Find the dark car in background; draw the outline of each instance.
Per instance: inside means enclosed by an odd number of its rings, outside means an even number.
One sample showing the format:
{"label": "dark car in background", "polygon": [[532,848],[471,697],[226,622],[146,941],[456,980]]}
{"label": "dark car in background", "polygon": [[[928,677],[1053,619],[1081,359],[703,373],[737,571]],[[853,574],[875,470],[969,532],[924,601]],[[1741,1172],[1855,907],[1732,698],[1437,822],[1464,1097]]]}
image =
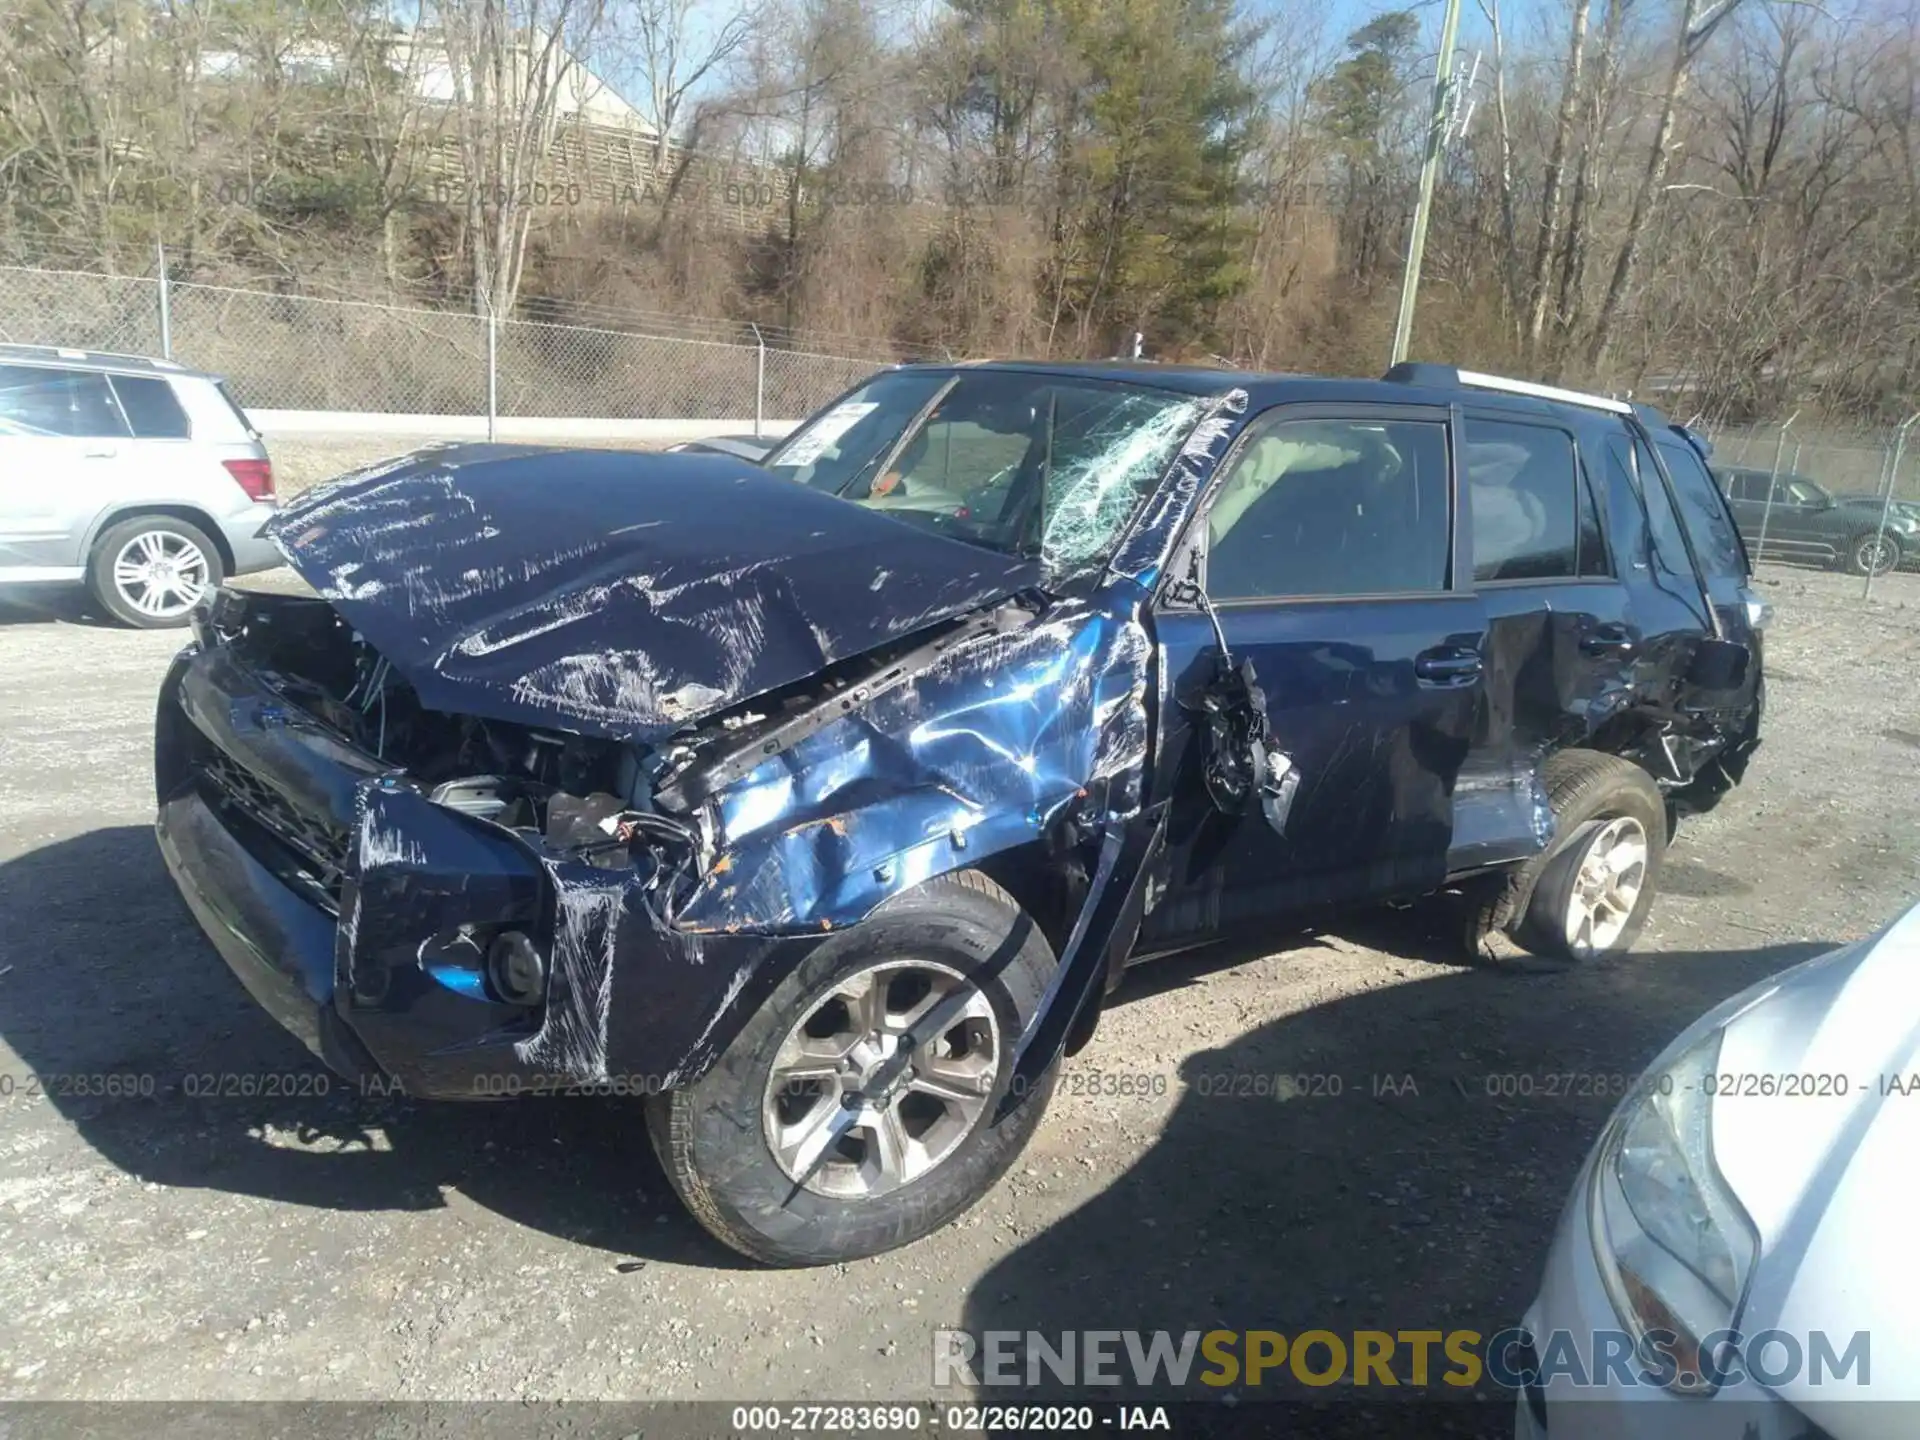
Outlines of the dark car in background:
{"label": "dark car in background", "polygon": [[1896,501],[1882,527],[1883,503],[1879,497],[1836,496],[1808,476],[1744,467],[1715,467],[1714,474],[1728,498],[1744,541],[1755,559],[1782,559],[1843,569],[1855,575],[1884,574],[1920,557],[1920,521],[1911,508]]}
{"label": "dark car in background", "polygon": [[[1899,567],[1910,571],[1920,569],[1920,501],[1895,498],[1887,508],[1890,530],[1900,520],[1908,521],[1908,527],[1901,531],[1901,551],[1898,561]],[[1877,511],[1883,504],[1883,497],[1860,494],[1840,494],[1835,498],[1843,504],[1864,505]]]}
{"label": "dark car in background", "polygon": [[440,1099],[568,1090],[628,1096],[688,1209],[726,1244],[777,1264],[835,1263],[907,1243],[958,1216],[1016,1160],[1049,1100],[1060,1056],[1086,1044],[1127,962],[1278,927],[1305,908],[1451,892],[1475,949],[1497,933],[1568,964],[1628,950],[1648,913],[1677,818],[1719,802],[1760,740],[1763,621],[1736,529],[1693,441],[1645,407],[1432,366],[1401,366],[1380,381],[1309,379],[1139,364],[896,367],[849,391],[754,465],[732,456],[457,446],[381,463],[300,497],[272,533],[317,596],[218,591],[162,686],[156,746],[159,845],[180,890],[219,951],[260,1003],[334,1067]]}

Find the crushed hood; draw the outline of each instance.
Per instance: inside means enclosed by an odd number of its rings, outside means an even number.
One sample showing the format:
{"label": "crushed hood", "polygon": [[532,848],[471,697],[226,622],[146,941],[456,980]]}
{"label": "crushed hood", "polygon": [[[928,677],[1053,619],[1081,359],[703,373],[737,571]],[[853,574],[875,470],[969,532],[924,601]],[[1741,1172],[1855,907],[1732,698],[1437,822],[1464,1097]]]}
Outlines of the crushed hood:
{"label": "crushed hood", "polygon": [[947,539],[726,456],[471,445],[426,450],[353,473],[292,501],[270,524],[268,534],[294,568],[410,683],[428,708],[646,742],[887,642],[1039,584],[1039,564]]}

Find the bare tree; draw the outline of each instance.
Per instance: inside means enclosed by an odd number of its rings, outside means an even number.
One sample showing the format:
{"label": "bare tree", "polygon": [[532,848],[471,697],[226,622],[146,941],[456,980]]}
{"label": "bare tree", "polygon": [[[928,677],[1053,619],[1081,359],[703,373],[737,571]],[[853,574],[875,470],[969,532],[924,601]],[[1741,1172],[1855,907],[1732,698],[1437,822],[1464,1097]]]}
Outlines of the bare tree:
{"label": "bare tree", "polygon": [[533,188],[563,120],[592,96],[595,84],[581,58],[597,34],[606,0],[428,0],[426,10],[437,27],[421,37],[423,44],[438,40],[444,49],[453,96],[453,123],[464,165],[466,249],[471,261],[474,300],[481,313],[508,314],[517,296],[534,207]]}
{"label": "bare tree", "polygon": [[153,95],[143,70],[150,53],[140,42],[152,18],[130,3],[74,4],[53,0],[26,0],[10,9],[0,27],[0,122],[4,122],[0,167],[11,202],[45,233],[79,244],[109,248],[114,218],[124,210],[123,186],[138,173],[132,142],[140,127],[139,111]]}
{"label": "bare tree", "polygon": [[1517,268],[1518,250],[1512,122],[1508,96],[1508,59],[1499,0],[1481,0],[1481,8],[1490,26],[1498,167],[1499,224],[1500,228],[1502,293],[1508,304],[1515,304],[1520,300]]}
{"label": "bare tree", "polygon": [[1737,10],[1744,0],[1684,0],[1659,116],[1622,241],[1588,347],[1588,363],[1597,370],[1605,360],[1621,305],[1631,282],[1643,236],[1666,175],[1671,156],[1679,102],[1696,59],[1715,31]]}
{"label": "bare tree", "polygon": [[[643,91],[641,108],[654,132],[654,163],[656,172],[665,173],[670,166],[670,148],[697,89],[713,81],[726,64],[740,55],[752,33],[752,22],[745,8],[726,10],[705,0],[631,0],[608,15],[615,45],[632,53]],[[698,137],[689,135],[685,149],[694,149]]]}
{"label": "bare tree", "polygon": [[1559,242],[1564,177],[1578,116],[1592,0],[1570,0],[1568,54],[1561,80],[1560,96],[1551,149],[1545,167],[1539,220],[1528,284],[1529,299],[1526,338],[1530,352],[1537,355],[1544,330],[1549,302],[1549,266]]}
{"label": "bare tree", "polygon": [[1544,356],[1539,357],[1542,370],[1551,378],[1558,378],[1566,357],[1569,341],[1579,325],[1584,303],[1586,266],[1593,246],[1593,219],[1606,184],[1603,175],[1609,156],[1608,140],[1620,96],[1618,83],[1622,50],[1633,0],[1606,0],[1597,52],[1588,66],[1589,79],[1581,107],[1579,157],[1557,267],[1553,324]]}
{"label": "bare tree", "polygon": [[431,55],[425,46],[409,43],[405,33],[379,10],[368,12],[361,0],[335,0],[336,41],[346,82],[348,128],[345,140],[357,150],[368,177],[374,215],[379,225],[382,264],[389,288],[399,288],[402,241],[399,230],[404,209],[414,196],[420,171],[445,117],[424,103],[422,91]]}

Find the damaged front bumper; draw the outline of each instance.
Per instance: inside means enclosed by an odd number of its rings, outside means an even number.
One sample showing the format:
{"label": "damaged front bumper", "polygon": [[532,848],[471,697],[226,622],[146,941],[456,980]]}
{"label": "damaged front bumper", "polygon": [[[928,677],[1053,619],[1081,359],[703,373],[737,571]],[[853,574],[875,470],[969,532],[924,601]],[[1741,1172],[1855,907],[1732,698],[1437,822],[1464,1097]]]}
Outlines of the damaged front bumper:
{"label": "damaged front bumper", "polygon": [[[331,1067],[351,1079],[379,1079],[426,1098],[483,1098],[579,1085],[625,1094],[655,1093],[695,1080],[767,992],[820,941],[815,936],[684,933],[662,922],[648,902],[649,862],[605,869],[547,845],[540,836],[458,811],[284,701],[225,648],[190,649],[175,661],[161,689],[156,733],[157,833],[164,860],[198,922],[256,1001]],[[488,956],[500,944],[529,945],[541,964],[538,993],[516,1002],[489,978]]]}

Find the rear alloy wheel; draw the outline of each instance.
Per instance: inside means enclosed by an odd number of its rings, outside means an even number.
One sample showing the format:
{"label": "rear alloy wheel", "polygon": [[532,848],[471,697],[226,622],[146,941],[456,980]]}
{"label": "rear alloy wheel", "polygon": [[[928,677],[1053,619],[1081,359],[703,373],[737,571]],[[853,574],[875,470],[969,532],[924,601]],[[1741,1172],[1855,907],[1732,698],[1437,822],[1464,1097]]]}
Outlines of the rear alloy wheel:
{"label": "rear alloy wheel", "polygon": [[1567,950],[1574,959],[1590,959],[1615,947],[1635,914],[1648,874],[1649,847],[1645,828],[1630,814],[1590,823],[1592,833],[1580,845],[1571,883],[1562,906],[1561,932]]}
{"label": "rear alloy wheel", "polygon": [[727,1049],[698,1080],[648,1103],[649,1130],[663,1166],[688,1210],[717,1238],[750,1257],[782,1266],[839,1263],[902,1246],[947,1224],[986,1193],[1020,1154],[1044,1114],[1058,1071],[1051,1068],[1017,1104],[1004,1112],[1018,1038],[1038,1007],[1056,962],[1043,933],[1005,891],[979,872],[961,872],[928,881],[821,944],[745,1021]]}
{"label": "rear alloy wheel", "polygon": [[1890,573],[1900,565],[1902,554],[1899,541],[1892,535],[1874,532],[1857,536],[1849,545],[1845,553],[1846,568],[1851,574],[1880,576]]}
{"label": "rear alloy wheel", "polygon": [[98,602],[122,623],[141,628],[170,628],[186,624],[195,605],[223,580],[220,552],[203,532],[188,523],[166,516],[140,516],[115,524],[97,541],[90,565],[90,586]]}

